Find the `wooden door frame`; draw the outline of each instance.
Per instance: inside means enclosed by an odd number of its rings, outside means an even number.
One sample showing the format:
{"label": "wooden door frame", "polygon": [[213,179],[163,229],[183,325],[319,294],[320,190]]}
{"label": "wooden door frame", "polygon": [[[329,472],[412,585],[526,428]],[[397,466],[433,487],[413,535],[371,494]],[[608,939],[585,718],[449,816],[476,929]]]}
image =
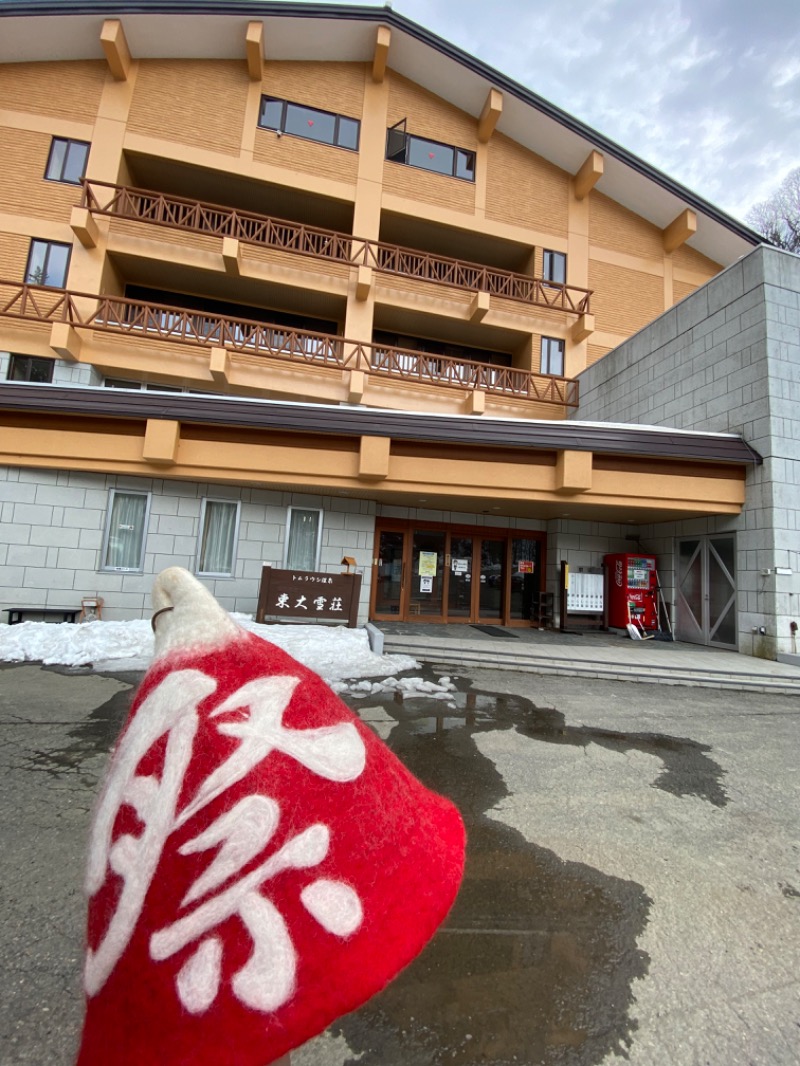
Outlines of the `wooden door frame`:
{"label": "wooden door frame", "polygon": [[[546,533],[538,530],[432,522],[411,519],[377,518],[374,531],[373,562],[369,612],[370,619],[377,621],[419,621],[428,624],[490,624],[511,627],[530,627],[531,619],[510,619],[510,610],[512,573],[511,544],[514,539],[531,539],[539,542],[539,563],[538,586],[540,592],[544,590],[546,567]],[[479,619],[479,594],[473,590],[479,586],[480,569],[473,573],[479,579],[473,583],[470,618],[450,618],[447,613],[450,573],[450,544],[453,536],[471,537],[473,541],[473,560],[475,556],[475,541],[488,540],[504,541],[506,545],[503,567],[502,615],[500,619]],[[411,565],[413,546],[413,534],[415,530],[445,533],[445,562],[442,593],[442,614],[438,616],[413,616],[409,613]],[[382,532],[403,533],[402,568],[399,614],[395,615],[377,614],[376,605],[378,587],[377,572],[379,557],[380,536]],[[473,620],[473,608],[478,622]]]}

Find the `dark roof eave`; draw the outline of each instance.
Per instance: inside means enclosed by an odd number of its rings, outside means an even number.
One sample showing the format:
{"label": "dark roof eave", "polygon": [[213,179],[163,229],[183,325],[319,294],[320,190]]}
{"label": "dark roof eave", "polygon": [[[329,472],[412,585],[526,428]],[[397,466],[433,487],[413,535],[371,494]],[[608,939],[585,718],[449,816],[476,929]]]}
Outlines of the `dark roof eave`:
{"label": "dark roof eave", "polygon": [[91,14],[179,14],[188,12],[305,18],[333,17],[362,21],[379,21],[394,26],[482,77],[531,106],[677,197],[688,205],[753,245],[764,243],[764,237],[703,199],[681,184],[560,108],[442,38],[387,7],[374,7],[317,3],[302,4],[271,0],[129,0],[12,0],[0,4],[0,17],[40,15],[41,16]]}
{"label": "dark roof eave", "polygon": [[761,456],[738,435],[680,432],[641,426],[560,421],[549,422],[416,414],[365,408],[247,400],[225,397],[120,390],[4,383],[0,385],[0,410],[93,417],[140,419],[167,419],[188,423],[301,433],[305,435],[382,436],[395,439],[538,451],[569,450],[632,456],[755,465],[762,463]]}

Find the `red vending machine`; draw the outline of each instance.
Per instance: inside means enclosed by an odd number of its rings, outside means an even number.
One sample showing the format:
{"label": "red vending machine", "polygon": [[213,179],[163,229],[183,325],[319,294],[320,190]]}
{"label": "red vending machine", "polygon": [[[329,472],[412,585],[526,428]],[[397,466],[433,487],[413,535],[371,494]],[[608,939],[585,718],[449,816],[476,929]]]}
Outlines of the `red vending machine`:
{"label": "red vending machine", "polygon": [[632,621],[646,629],[655,630],[658,626],[657,603],[657,581],[656,558],[652,556],[627,554],[612,554],[604,556],[607,591],[606,599],[607,609],[606,626],[623,629]]}

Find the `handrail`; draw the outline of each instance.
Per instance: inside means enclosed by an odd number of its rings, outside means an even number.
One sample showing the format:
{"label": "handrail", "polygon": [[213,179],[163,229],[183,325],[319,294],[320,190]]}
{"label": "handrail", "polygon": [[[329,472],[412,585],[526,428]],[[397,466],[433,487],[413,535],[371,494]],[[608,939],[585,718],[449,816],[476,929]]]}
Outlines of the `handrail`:
{"label": "handrail", "polygon": [[364,369],[368,374],[469,391],[483,390],[489,393],[573,407],[578,405],[578,384],[575,380],[533,373],[528,371],[382,345],[348,340],[342,337],[268,323],[118,297],[74,292],[0,279],[0,317],[47,323],[66,323],[77,329],[148,337],[160,341],[204,347],[221,347],[239,355],[280,359],[342,369]]}
{"label": "handrail", "polygon": [[[380,272],[473,291],[486,291],[493,295],[532,305],[579,315],[589,312],[591,291],[509,271],[289,221],[149,190],[84,179],[81,205],[95,215],[141,221],[153,225],[236,239],[245,242],[345,264],[370,266]],[[112,196],[100,197],[99,189],[111,190]]]}

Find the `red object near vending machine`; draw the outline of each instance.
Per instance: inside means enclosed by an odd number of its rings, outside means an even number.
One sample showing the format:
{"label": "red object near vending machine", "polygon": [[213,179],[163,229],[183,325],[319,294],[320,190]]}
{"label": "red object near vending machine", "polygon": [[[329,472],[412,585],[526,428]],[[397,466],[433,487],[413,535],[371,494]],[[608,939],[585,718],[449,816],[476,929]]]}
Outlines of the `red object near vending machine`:
{"label": "red object near vending machine", "polygon": [[606,626],[623,629],[632,621],[646,630],[655,630],[658,626],[657,601],[657,578],[656,557],[638,554],[611,554],[604,556],[607,593],[606,597],[607,611]]}

